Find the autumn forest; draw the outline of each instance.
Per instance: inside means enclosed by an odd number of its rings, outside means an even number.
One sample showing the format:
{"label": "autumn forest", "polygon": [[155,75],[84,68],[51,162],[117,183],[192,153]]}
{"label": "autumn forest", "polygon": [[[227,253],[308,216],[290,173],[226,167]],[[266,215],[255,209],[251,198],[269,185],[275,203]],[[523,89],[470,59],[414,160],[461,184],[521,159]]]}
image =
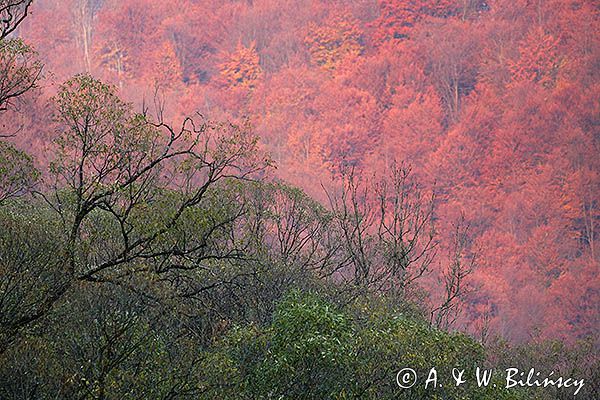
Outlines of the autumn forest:
{"label": "autumn forest", "polygon": [[571,389],[416,388],[399,392],[395,373],[413,364],[417,370],[521,366],[571,373],[587,381],[577,398],[594,399],[600,389],[600,5],[593,0],[0,0],[0,399],[573,399]]}

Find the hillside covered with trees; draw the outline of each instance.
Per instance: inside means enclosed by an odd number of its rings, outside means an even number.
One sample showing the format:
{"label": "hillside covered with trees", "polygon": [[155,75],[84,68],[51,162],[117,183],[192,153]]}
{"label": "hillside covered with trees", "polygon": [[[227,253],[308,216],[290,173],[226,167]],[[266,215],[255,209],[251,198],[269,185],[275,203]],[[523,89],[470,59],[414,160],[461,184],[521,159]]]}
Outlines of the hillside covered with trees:
{"label": "hillside covered with trees", "polygon": [[[573,399],[571,388],[505,389],[499,374],[490,386],[452,385],[453,368],[462,368],[472,377],[476,368],[531,368],[586,380],[577,398],[593,399],[600,389],[600,259],[597,236],[600,223],[600,90],[599,5],[594,1],[414,0],[304,1],[0,0],[0,399]],[[400,389],[396,374],[404,367],[416,368],[420,378],[436,366],[444,387]]]}

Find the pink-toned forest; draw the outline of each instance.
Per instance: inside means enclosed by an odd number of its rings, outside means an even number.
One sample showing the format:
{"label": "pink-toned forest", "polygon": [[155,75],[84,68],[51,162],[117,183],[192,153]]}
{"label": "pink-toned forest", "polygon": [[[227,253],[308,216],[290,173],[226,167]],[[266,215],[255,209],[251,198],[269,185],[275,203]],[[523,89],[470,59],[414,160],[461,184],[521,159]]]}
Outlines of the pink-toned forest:
{"label": "pink-toned forest", "polygon": [[0,0],[0,400],[235,400],[242,399],[337,400],[436,399],[529,400],[599,399],[600,383],[600,2],[593,0]]}
{"label": "pink-toned forest", "polygon": [[117,86],[123,98],[140,108],[160,96],[171,118],[197,111],[212,118],[239,121],[247,117],[277,166],[275,176],[301,187],[320,201],[327,201],[322,186],[331,185],[342,168],[352,167],[365,178],[387,172],[394,160],[407,162],[423,187],[436,193],[438,229],[442,236],[462,214],[469,226],[471,251],[478,253],[478,265],[470,280],[475,290],[469,298],[465,326],[474,331],[486,320],[493,332],[521,341],[533,336],[575,338],[598,331],[600,235],[600,63],[599,6],[595,1],[505,0],[427,1],[368,0],[352,1],[289,1],[267,0],[229,1],[177,0],[173,2],[138,0],[37,0],[18,32],[37,50],[45,66],[43,82],[26,100],[36,106],[36,113],[23,117],[18,146],[30,150],[44,164],[52,113],[46,103],[58,84],[78,72],[87,72]]}

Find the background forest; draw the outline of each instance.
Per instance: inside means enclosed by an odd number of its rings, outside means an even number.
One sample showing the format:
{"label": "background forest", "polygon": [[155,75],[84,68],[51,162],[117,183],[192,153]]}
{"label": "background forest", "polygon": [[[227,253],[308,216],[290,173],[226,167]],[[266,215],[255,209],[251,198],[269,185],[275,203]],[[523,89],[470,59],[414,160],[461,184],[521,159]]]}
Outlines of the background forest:
{"label": "background forest", "polygon": [[593,399],[599,391],[600,268],[597,234],[600,223],[600,91],[599,4],[595,1],[414,0],[302,1],[0,0],[0,399],[156,399],[202,398],[377,399],[391,398],[572,399],[572,391],[550,389],[530,391],[467,387],[399,391],[394,374],[408,364],[424,372],[433,365],[449,374],[453,367],[533,367],[587,379],[579,398]]}

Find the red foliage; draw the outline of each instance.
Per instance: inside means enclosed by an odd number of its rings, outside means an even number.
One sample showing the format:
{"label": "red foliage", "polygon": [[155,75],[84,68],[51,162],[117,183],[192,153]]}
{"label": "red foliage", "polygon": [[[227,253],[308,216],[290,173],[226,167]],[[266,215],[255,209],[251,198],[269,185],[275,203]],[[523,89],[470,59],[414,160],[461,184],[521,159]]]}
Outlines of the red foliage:
{"label": "red foliage", "polygon": [[456,14],[460,10],[459,2],[452,0],[436,0],[432,1],[418,0],[379,0],[380,15],[371,25],[376,29],[372,39],[376,42],[382,42],[390,40],[400,40],[408,38],[416,24],[422,19],[428,16],[445,18]]}
{"label": "red foliage", "polygon": [[[473,278],[481,290],[473,299],[471,318],[476,326],[487,313],[497,332],[519,340],[536,330],[548,336],[579,336],[600,330],[598,314],[600,242],[600,85],[598,63],[600,56],[600,28],[598,7],[589,1],[435,0],[334,2],[318,0],[308,2],[261,0],[243,2],[192,0],[165,2],[145,0],[37,0],[20,33],[38,49],[48,71],[45,91],[51,93],[52,84],[88,68],[104,79],[119,84],[125,98],[138,103],[150,96],[156,83],[163,90],[169,112],[174,115],[198,110],[218,118],[249,117],[279,166],[278,175],[314,193],[342,164],[350,164],[367,172],[386,172],[394,159],[408,161],[421,181],[438,191],[438,225],[444,239],[451,222],[463,213],[471,226],[475,246],[481,248],[482,265]],[[36,102],[36,121],[25,121],[21,142],[44,160],[43,150],[50,113],[43,108],[43,97]]]}

